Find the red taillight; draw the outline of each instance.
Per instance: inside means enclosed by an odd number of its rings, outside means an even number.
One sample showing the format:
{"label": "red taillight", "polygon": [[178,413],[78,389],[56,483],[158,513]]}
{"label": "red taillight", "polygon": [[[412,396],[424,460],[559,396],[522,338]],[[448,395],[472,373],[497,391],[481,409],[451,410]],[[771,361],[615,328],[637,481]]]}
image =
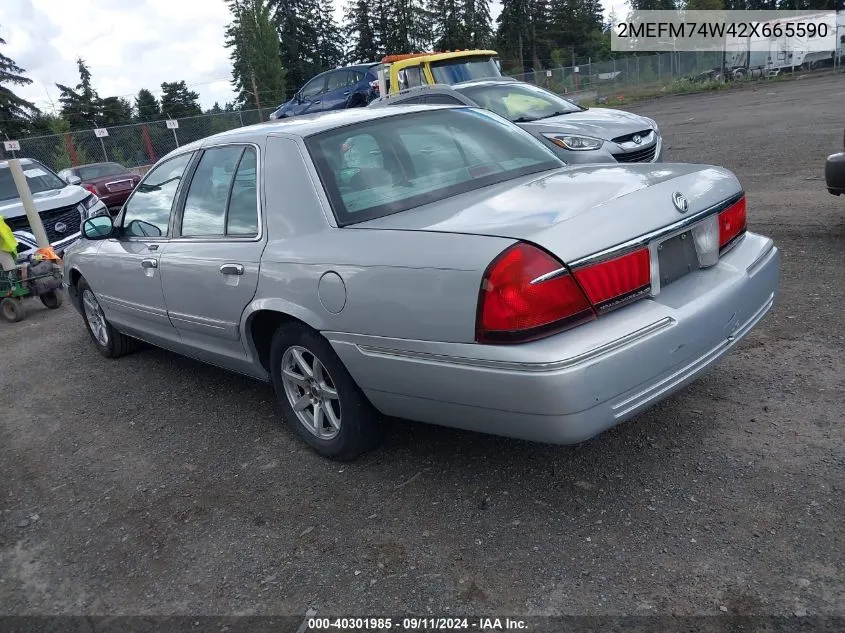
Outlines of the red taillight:
{"label": "red taillight", "polygon": [[719,240],[720,250],[741,235],[745,233],[747,223],[746,200],[744,196],[741,199],[723,211],[719,213]]}
{"label": "red taillight", "polygon": [[567,272],[544,281],[532,282],[546,274],[563,269],[563,264],[537,247],[522,242],[507,249],[492,262],[485,273],[480,291],[477,336],[478,342],[525,342],[595,318],[595,313],[583,292],[573,278]]}
{"label": "red taillight", "polygon": [[95,186],[91,184],[87,184],[83,186],[86,190],[95,195],[99,195]]}
{"label": "red taillight", "polygon": [[600,312],[614,308],[637,298],[649,292],[651,280],[649,251],[647,247],[637,251],[575,270],[574,275],[595,308]]}

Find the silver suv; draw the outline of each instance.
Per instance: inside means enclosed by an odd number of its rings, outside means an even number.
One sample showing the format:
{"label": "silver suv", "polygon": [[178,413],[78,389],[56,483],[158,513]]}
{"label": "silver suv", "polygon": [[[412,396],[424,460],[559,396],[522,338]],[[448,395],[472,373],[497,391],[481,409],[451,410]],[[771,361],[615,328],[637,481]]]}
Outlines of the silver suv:
{"label": "silver suv", "polygon": [[[108,213],[106,206],[94,195],[77,185],[71,185],[64,181],[53,171],[38,161],[31,159],[20,159],[21,166],[26,177],[34,202],[52,246],[59,255],[80,238],[80,225],[86,219]],[[26,255],[38,248],[7,162],[0,161],[0,215],[12,230],[19,245],[18,255]]]}

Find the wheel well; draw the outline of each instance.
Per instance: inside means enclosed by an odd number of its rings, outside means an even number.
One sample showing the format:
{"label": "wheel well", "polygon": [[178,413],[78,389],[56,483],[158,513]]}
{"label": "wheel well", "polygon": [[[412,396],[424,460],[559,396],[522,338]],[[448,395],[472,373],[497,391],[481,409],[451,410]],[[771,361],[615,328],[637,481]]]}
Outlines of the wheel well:
{"label": "wheel well", "polygon": [[70,276],[70,284],[74,286],[78,284],[79,280],[81,277],[81,272],[74,268],[75,269],[71,269]]}
{"label": "wheel well", "polygon": [[278,328],[283,324],[293,322],[304,323],[303,321],[285,313],[269,310],[259,310],[252,315],[249,325],[249,334],[262,366],[269,372],[270,368],[270,349],[273,336]]}

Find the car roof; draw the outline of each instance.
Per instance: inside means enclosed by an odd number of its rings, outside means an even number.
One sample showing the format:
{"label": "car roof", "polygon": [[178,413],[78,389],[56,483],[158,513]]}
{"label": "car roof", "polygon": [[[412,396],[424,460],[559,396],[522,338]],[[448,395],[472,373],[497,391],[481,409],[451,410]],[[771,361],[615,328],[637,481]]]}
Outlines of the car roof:
{"label": "car roof", "polygon": [[171,154],[175,155],[184,151],[195,150],[207,146],[238,142],[254,142],[272,135],[292,135],[304,138],[326,131],[345,127],[349,125],[395,116],[401,116],[416,112],[426,112],[436,108],[443,108],[447,109],[466,106],[407,105],[400,108],[355,108],[311,114],[266,122],[222,132],[183,146]]}

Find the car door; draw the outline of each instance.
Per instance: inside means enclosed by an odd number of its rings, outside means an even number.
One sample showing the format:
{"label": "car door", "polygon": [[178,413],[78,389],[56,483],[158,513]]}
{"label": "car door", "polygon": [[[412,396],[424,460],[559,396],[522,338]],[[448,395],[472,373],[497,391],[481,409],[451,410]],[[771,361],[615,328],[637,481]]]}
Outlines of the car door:
{"label": "car door", "polygon": [[349,80],[350,76],[350,71],[346,70],[336,70],[328,74],[325,91],[322,97],[322,108],[325,110],[335,110],[344,108],[350,94]]}
{"label": "car door", "polygon": [[84,272],[108,319],[119,329],[154,343],[167,345],[180,337],[167,316],[159,269],[160,259],[168,244],[168,228],[172,210],[186,170],[193,156],[193,152],[187,152],[164,161],[153,168],[133,192],[116,221],[116,237],[103,241],[93,266]]}
{"label": "car door", "polygon": [[241,317],[257,288],[260,258],[265,241],[259,214],[258,151],[254,145],[232,144],[204,149],[185,188],[173,220],[173,237],[162,257],[160,269],[164,295],[170,320],[179,332],[187,353],[207,361],[236,369],[247,357],[240,330]]}
{"label": "car door", "polygon": [[322,74],[314,78],[303,87],[298,94],[298,102],[294,108],[294,113],[297,115],[305,114],[309,112],[315,112],[322,111],[322,96],[324,92],[326,83],[326,74]]}

